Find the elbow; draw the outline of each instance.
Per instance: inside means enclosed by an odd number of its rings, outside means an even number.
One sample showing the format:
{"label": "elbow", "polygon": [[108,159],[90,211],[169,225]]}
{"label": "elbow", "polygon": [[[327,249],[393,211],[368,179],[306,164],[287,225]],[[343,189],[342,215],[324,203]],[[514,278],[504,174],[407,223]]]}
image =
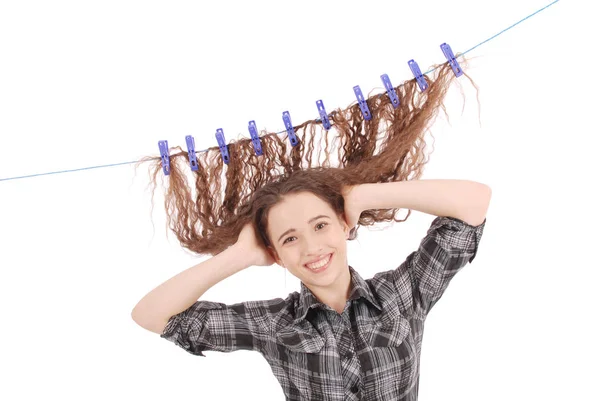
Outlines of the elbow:
{"label": "elbow", "polygon": [[491,198],[491,188],[484,184],[479,184],[477,189],[469,194],[468,195],[469,198],[465,205],[459,209],[460,211],[457,215],[459,219],[470,225],[475,227],[480,225],[485,221]]}
{"label": "elbow", "polygon": [[160,335],[163,334],[166,327],[168,323],[168,318],[167,320],[163,319],[146,319],[142,318],[137,314],[135,309],[131,312],[131,316],[134,322],[141,327],[147,330],[155,333]]}
{"label": "elbow", "polygon": [[489,207],[491,199],[492,191],[490,187],[484,184],[484,188],[480,200],[480,208],[478,217],[480,218],[475,220],[479,223],[474,225],[477,226],[481,224],[485,221]]}

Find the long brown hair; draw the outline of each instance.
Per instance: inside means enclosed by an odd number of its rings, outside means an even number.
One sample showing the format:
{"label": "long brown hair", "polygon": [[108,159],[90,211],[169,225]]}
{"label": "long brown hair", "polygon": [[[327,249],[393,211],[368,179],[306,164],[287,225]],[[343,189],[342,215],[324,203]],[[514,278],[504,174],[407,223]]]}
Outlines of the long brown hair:
{"label": "long brown hair", "polygon": [[[425,163],[425,132],[441,107],[448,118],[443,101],[454,75],[448,63],[435,66],[437,73],[434,79],[424,76],[429,87],[421,93],[414,78],[394,88],[401,104],[395,109],[386,92],[365,99],[372,116],[372,120],[365,120],[357,102],[343,110],[337,109],[329,114],[332,127],[326,131],[320,121],[311,120],[294,127],[298,142],[296,146],[291,145],[286,133],[270,133],[261,136],[263,156],[256,156],[251,138],[239,138],[233,143],[228,143],[229,161],[226,169],[218,146],[211,147],[198,156],[198,171],[191,171],[187,152],[178,146],[169,150],[179,149],[170,155],[170,173],[165,191],[165,204],[167,223],[182,245],[194,253],[216,255],[235,243],[244,225],[252,220],[256,235],[268,246],[273,246],[266,233],[269,210],[286,195],[305,191],[312,193],[329,204],[340,218],[344,217],[343,186],[367,183],[377,183],[419,179],[423,173]],[[358,224],[363,226],[385,221],[404,222],[410,214],[410,209],[403,220],[396,220],[395,215],[398,209],[365,210],[361,215]],[[147,161],[155,190],[159,173],[163,176],[160,158],[153,156],[142,159],[136,167]],[[325,138],[325,160],[321,162],[320,146],[316,162],[312,162],[315,139]],[[337,163],[331,167],[330,141],[329,134],[333,131],[338,132],[331,143],[338,143]],[[465,76],[478,91],[477,87],[465,71],[467,63],[466,59],[460,63]],[[189,174],[195,183],[194,192],[188,184]],[[352,231],[350,239],[356,239],[356,231]],[[317,128],[321,131],[321,136],[316,135]],[[223,179],[226,183],[223,194]]]}

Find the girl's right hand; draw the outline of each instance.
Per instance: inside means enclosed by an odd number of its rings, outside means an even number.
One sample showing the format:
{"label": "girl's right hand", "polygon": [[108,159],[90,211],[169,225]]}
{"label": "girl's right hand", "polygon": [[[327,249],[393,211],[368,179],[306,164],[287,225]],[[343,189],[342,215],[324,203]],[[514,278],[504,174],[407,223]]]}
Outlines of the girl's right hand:
{"label": "girl's right hand", "polygon": [[261,240],[256,237],[252,222],[248,222],[244,227],[240,233],[237,241],[235,245],[244,252],[246,253],[250,264],[256,266],[270,266],[276,263],[274,259],[264,246]]}

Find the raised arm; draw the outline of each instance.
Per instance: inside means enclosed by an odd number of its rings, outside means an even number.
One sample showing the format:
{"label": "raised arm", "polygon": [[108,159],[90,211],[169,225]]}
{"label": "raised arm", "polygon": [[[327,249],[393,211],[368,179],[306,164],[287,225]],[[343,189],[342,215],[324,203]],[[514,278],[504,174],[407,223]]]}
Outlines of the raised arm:
{"label": "raised arm", "polygon": [[221,253],[186,270],[171,278],[154,289],[142,298],[134,308],[131,315],[134,321],[143,328],[161,335],[166,325],[171,317],[189,308],[210,288],[226,278],[250,266],[251,260],[246,252],[236,243]]}
{"label": "raised arm", "polygon": [[491,188],[484,184],[466,180],[442,179],[430,179],[428,180],[417,180],[382,183],[369,183],[356,186],[351,192],[355,202],[360,205],[360,210],[399,208],[414,210],[441,217],[454,217],[474,226],[481,224],[485,219],[491,197]]}

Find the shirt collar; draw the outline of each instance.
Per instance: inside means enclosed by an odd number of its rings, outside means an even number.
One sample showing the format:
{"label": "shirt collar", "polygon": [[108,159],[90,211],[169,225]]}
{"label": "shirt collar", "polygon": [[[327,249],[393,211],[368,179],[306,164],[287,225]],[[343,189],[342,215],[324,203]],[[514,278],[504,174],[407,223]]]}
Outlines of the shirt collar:
{"label": "shirt collar", "polygon": [[[373,295],[367,282],[349,265],[349,269],[351,274],[351,288],[349,301],[358,299],[362,296],[380,311],[382,311],[382,308]],[[297,318],[296,321],[304,319],[309,310],[314,307],[323,306],[321,302],[317,300],[312,291],[301,282],[301,290],[299,302],[299,309],[296,314]]]}

